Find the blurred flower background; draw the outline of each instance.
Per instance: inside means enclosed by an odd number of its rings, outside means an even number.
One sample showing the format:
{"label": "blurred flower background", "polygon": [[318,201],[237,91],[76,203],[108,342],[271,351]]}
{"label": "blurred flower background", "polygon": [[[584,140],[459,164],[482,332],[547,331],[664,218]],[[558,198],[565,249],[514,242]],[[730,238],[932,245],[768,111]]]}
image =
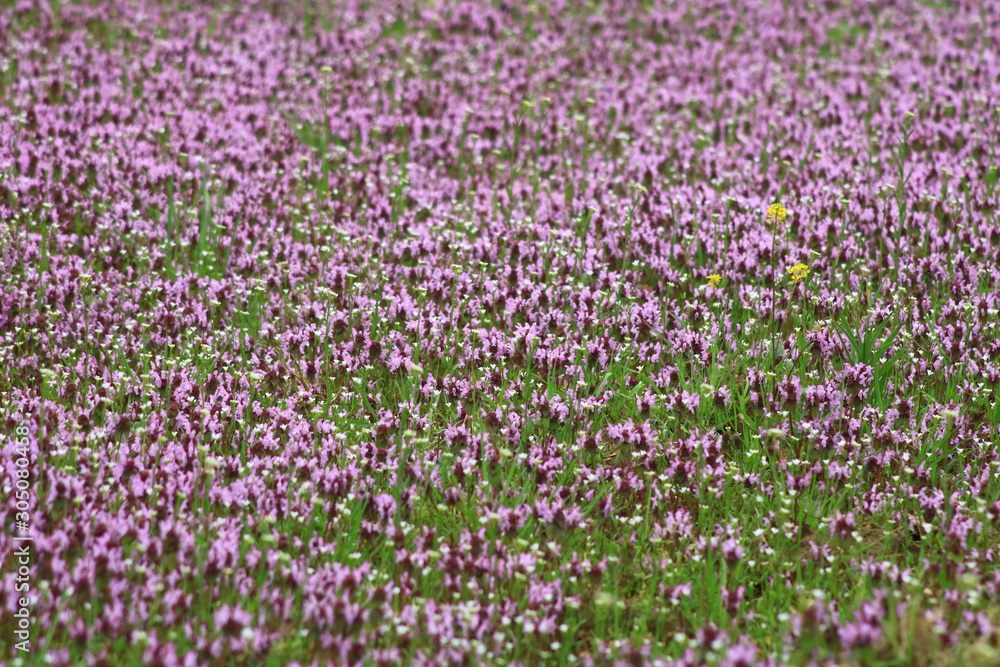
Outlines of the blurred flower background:
{"label": "blurred flower background", "polygon": [[[4,421],[0,557],[12,574],[21,523],[30,525],[31,654],[15,650],[16,576],[0,579],[0,658],[6,665],[785,664],[998,664],[1000,516],[997,162],[1000,15],[987,3],[904,0],[806,3],[740,2],[187,2],[175,0],[0,4],[0,418]],[[15,429],[27,430],[31,521],[17,519]]]}

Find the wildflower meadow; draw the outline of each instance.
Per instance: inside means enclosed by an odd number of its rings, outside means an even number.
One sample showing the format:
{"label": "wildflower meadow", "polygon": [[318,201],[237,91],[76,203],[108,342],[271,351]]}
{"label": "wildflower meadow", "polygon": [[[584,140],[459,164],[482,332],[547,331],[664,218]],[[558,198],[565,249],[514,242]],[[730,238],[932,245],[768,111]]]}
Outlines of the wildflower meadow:
{"label": "wildflower meadow", "polygon": [[1000,189],[1000,4],[977,0],[398,0],[0,0],[0,636],[0,666],[653,665],[748,667],[755,665],[1000,665]]}

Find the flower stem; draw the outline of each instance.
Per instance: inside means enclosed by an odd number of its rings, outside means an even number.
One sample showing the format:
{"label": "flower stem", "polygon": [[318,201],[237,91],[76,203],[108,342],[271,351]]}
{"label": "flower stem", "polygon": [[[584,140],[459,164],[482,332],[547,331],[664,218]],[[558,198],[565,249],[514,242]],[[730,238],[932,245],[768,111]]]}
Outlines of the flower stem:
{"label": "flower stem", "polygon": [[770,304],[770,316],[769,320],[770,336],[770,349],[772,381],[772,397],[777,384],[776,373],[776,353],[775,330],[775,306],[777,287],[776,256],[776,241],[777,225],[772,229],[771,250],[772,288],[772,298]]}

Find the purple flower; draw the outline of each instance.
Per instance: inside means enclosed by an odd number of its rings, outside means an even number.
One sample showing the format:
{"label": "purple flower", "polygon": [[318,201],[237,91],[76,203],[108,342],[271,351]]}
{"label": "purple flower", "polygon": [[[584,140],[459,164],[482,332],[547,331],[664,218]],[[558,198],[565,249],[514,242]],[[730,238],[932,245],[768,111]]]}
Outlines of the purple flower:
{"label": "purple flower", "polygon": [[251,614],[238,606],[224,605],[213,614],[213,617],[216,629],[228,637],[235,637],[239,636],[243,629],[249,626],[251,619]]}
{"label": "purple flower", "polygon": [[375,496],[373,502],[376,512],[382,521],[388,521],[395,515],[396,509],[396,500],[390,495],[382,493]]}

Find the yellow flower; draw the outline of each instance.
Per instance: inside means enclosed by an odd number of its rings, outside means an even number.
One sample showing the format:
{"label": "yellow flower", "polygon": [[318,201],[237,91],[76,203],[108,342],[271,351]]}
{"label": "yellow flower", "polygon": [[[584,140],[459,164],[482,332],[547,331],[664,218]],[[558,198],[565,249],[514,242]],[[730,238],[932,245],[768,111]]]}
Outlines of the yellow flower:
{"label": "yellow flower", "polygon": [[796,283],[801,282],[810,272],[807,265],[800,263],[787,269],[790,276],[791,282]]}
{"label": "yellow flower", "polygon": [[787,216],[787,210],[779,203],[774,203],[767,208],[766,219],[770,224],[775,224],[783,222]]}
{"label": "yellow flower", "polygon": [[720,275],[716,274],[711,274],[713,275],[708,276],[708,286],[715,288],[719,287],[722,279]]}

